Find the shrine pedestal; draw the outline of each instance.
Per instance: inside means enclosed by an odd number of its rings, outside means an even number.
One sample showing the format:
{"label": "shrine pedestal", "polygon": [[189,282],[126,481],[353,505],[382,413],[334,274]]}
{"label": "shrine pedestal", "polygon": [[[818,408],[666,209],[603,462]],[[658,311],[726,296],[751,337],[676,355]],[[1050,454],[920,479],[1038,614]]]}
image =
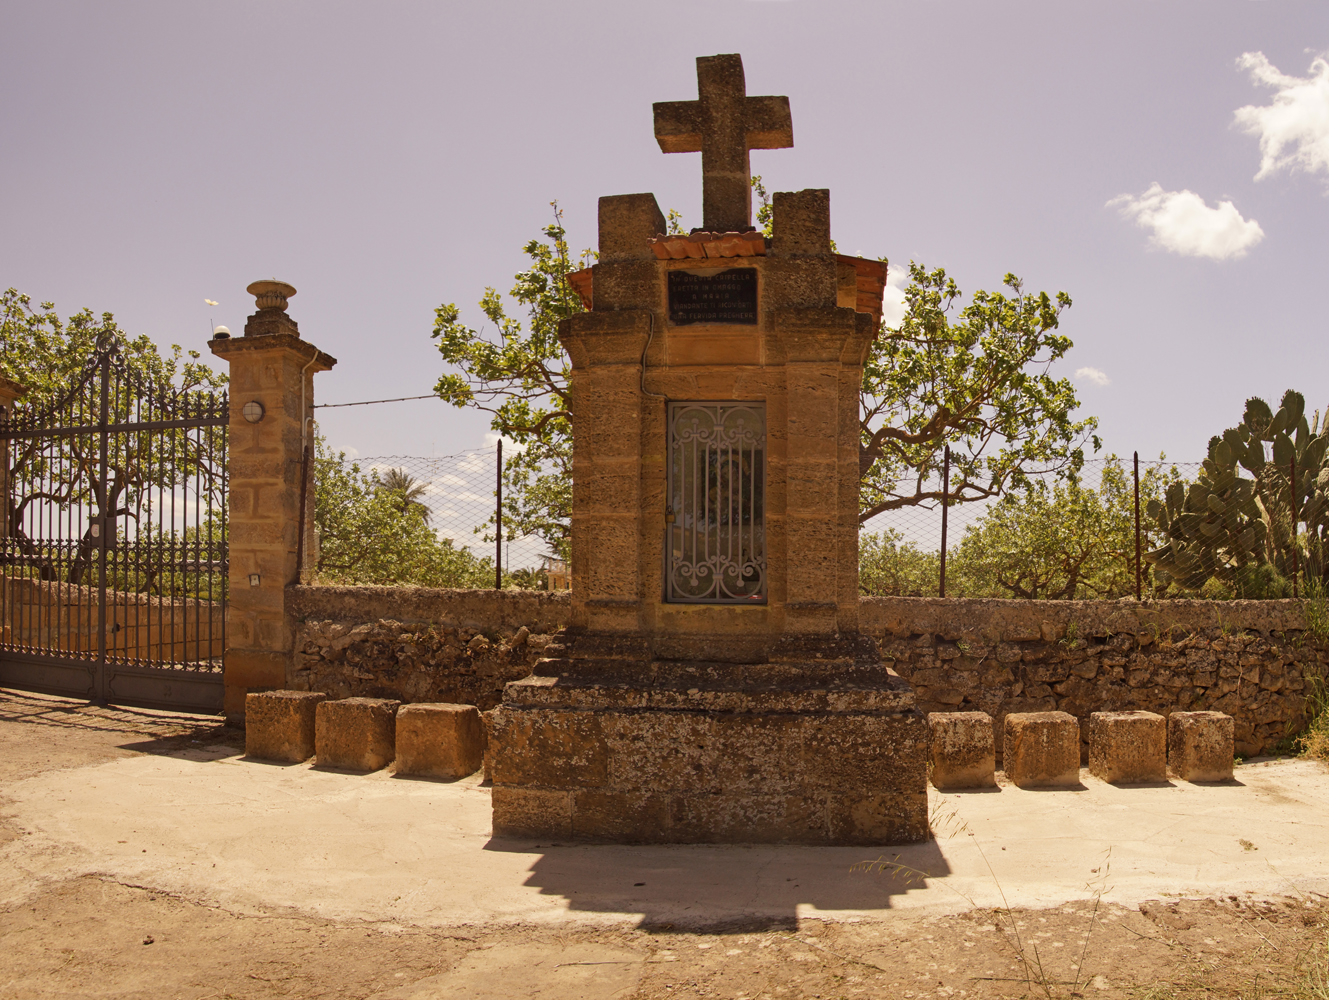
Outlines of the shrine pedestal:
{"label": "shrine pedestal", "polygon": [[769,662],[741,664],[709,661],[651,660],[632,655],[648,646],[645,640],[578,636],[537,665],[535,676],[509,684],[494,726],[493,817],[495,836],[644,843],[790,843],[832,845],[871,845],[920,841],[928,836],[926,778],[929,730],[907,683],[881,664],[870,639],[818,641],[812,649],[776,649]]}

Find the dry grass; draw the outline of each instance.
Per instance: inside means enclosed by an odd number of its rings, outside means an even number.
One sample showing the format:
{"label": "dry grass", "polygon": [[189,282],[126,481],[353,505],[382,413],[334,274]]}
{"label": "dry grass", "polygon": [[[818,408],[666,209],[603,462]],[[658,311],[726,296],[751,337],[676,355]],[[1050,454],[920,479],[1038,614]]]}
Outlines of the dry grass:
{"label": "dry grass", "polygon": [[1304,755],[1329,763],[1329,712],[1319,714],[1314,720],[1300,739],[1300,744]]}
{"label": "dry grass", "polygon": [[1138,1000],[1191,1000],[1225,998],[1236,1000],[1329,1000],[1329,934],[1323,902],[1300,896],[1283,901],[1281,906],[1273,901],[1251,902],[1233,908],[1253,938],[1244,948],[1219,959],[1210,948],[1203,954],[1193,942],[1171,941],[1181,953],[1177,977],[1133,989],[1132,994]]}
{"label": "dry grass", "polygon": [[1329,763],[1329,688],[1323,676],[1315,673],[1308,673],[1306,677],[1306,715],[1312,720],[1307,728],[1295,741],[1296,748],[1304,755]]}

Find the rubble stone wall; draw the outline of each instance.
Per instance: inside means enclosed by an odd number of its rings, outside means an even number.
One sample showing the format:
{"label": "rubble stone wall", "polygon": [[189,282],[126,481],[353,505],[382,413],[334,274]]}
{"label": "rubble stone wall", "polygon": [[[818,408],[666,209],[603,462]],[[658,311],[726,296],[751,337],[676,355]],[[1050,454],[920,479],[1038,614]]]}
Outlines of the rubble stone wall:
{"label": "rubble stone wall", "polygon": [[472,704],[484,711],[499,704],[505,683],[528,676],[552,634],[567,621],[568,595],[528,591],[448,590],[400,587],[302,587],[293,587],[290,602],[295,638],[293,673],[288,682],[291,689],[325,691],[330,698],[383,697],[409,702],[444,702]]}
{"label": "rubble stone wall", "polygon": [[[1303,728],[1308,678],[1329,676],[1329,644],[1315,641],[1307,629],[1305,605],[1298,601],[1076,601],[1033,601],[906,598],[862,598],[861,628],[880,642],[885,659],[913,686],[923,711],[985,711],[994,718],[1000,756],[1001,720],[1010,712],[1062,710],[1078,716],[1084,733],[1091,712],[1140,709],[1166,714],[1180,710],[1218,710],[1235,717],[1237,751],[1248,756],[1272,751],[1286,736]],[[377,587],[295,587],[289,605],[294,608],[295,660],[290,688],[325,691],[332,697],[367,696],[396,698],[406,702],[444,701],[474,704],[484,710],[499,704],[505,683],[527,676],[553,633],[568,623],[568,594],[524,591],[470,591]]]}
{"label": "rubble stone wall", "polygon": [[1307,679],[1329,674],[1329,647],[1308,633],[1305,606],[1301,601],[1038,601],[907,598],[863,598],[862,628],[879,640],[884,656],[913,687],[923,711],[985,711],[995,719],[999,757],[1003,718],[1011,712],[1063,710],[1080,718],[1083,747],[1087,747],[1087,719],[1092,712],[1140,709],[1166,715],[1172,711],[1217,710],[1235,717],[1236,751],[1246,756],[1270,752],[1287,736],[1304,728]]}

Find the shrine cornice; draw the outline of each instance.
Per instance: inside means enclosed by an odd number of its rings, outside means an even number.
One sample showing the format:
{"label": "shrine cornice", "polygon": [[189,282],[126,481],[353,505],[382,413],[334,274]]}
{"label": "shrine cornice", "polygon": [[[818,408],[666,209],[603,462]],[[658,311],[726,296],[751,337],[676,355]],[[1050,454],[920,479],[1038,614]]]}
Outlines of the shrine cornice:
{"label": "shrine cornice", "polygon": [[[718,234],[696,233],[685,236],[658,236],[650,241],[652,249],[661,260],[698,259],[717,257],[764,256],[766,251],[765,237],[759,232]],[[881,323],[882,303],[889,265],[883,261],[845,255],[835,255],[838,264],[854,267],[856,282],[855,311],[871,315],[875,326]],[[593,309],[593,268],[587,268],[567,275],[567,280],[580,298],[585,309],[589,311]],[[723,253],[725,247],[733,249],[736,244],[732,241],[726,244],[720,237],[746,237],[746,245],[752,247],[758,239],[762,250],[749,253]],[[686,245],[685,253],[675,254],[673,245],[663,253],[659,248],[663,240]],[[715,248],[712,252],[686,252],[694,247]]]}

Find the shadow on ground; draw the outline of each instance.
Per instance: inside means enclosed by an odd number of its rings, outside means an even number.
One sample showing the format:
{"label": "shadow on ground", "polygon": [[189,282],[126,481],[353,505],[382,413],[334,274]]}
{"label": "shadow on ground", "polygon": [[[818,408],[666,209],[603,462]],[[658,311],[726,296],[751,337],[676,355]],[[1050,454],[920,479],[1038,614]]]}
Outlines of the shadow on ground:
{"label": "shadow on ground", "polygon": [[525,885],[538,888],[541,894],[565,898],[573,911],[641,914],[637,927],[650,932],[738,933],[797,928],[799,919],[826,912],[890,909],[892,898],[925,887],[926,879],[950,875],[950,868],[935,841],[906,845],[866,847],[809,847],[778,845],[662,845],[636,846],[540,843],[525,840],[492,838],[485,848],[490,851],[530,853],[535,848],[544,853],[531,867]]}

